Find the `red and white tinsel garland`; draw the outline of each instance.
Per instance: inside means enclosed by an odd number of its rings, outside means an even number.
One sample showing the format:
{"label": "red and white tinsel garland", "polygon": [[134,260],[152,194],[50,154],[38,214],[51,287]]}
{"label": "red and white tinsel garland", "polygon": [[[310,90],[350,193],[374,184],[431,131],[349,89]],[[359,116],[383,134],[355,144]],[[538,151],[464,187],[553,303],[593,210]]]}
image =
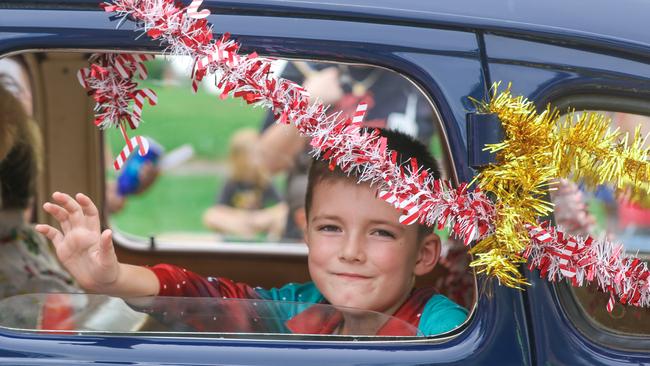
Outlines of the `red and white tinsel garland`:
{"label": "red and white tinsel garland", "polygon": [[531,237],[531,243],[524,252],[523,256],[529,260],[529,269],[538,268],[542,277],[546,277],[550,282],[565,278],[574,286],[583,286],[594,281],[604,291],[610,293],[610,298],[607,305],[607,310],[611,313],[617,298],[623,304],[645,307],[650,306],[650,287],[649,282],[650,272],[646,263],[638,258],[629,255],[625,255],[623,246],[619,243],[615,243],[608,240],[596,240],[591,237],[569,236],[545,223],[540,226],[528,226]]}
{"label": "red and white tinsel garland", "polygon": [[[245,56],[239,55],[239,45],[226,34],[217,40],[212,40],[212,31],[205,19],[210,13],[206,10],[199,10],[202,0],[195,0],[185,9],[173,0],[116,0],[101,6],[108,12],[115,12],[118,16],[134,20],[147,35],[165,45],[169,54],[193,57],[192,83],[195,92],[200,80],[210,72],[221,76],[217,85],[223,90],[222,99],[230,95],[241,98],[249,104],[270,108],[280,123],[291,123],[304,135],[310,137],[314,154],[341,168],[344,172],[357,174],[360,181],[376,184],[380,191],[379,196],[403,212],[399,222],[408,224],[417,222],[449,228],[452,234],[468,245],[471,241],[486,238],[494,233],[495,206],[483,192],[476,190],[470,192],[464,184],[454,189],[449,182],[432,178],[413,161],[405,166],[397,165],[394,153],[387,149],[385,140],[375,131],[363,131],[359,126],[366,107],[361,105],[351,119],[335,114],[327,114],[327,108],[318,102],[310,104],[308,94],[301,86],[285,79],[275,78],[270,74],[271,60],[252,54]],[[542,276],[553,281],[566,278],[576,287],[594,281],[604,290],[611,294],[609,311],[616,297],[623,303],[646,307],[650,305],[650,273],[645,263],[636,258],[624,255],[622,247],[605,240],[565,235],[547,224],[528,226],[531,240],[523,254],[529,261],[531,268],[539,268]],[[101,56],[97,65],[102,69],[84,71],[85,78],[82,84],[91,91],[98,103],[98,118],[95,123],[101,127],[120,126],[125,120],[135,129],[140,116],[133,122],[135,112],[130,111],[129,102],[137,100],[134,85],[116,75],[109,76],[104,73],[119,73],[114,56]],[[129,79],[134,76],[135,72],[128,73]],[[88,76],[102,76],[91,80]]]}
{"label": "red and white tinsel garland", "polygon": [[140,125],[143,104],[148,100],[150,105],[155,105],[157,101],[156,93],[147,88],[137,89],[138,85],[133,79],[136,75],[142,79],[147,79],[147,70],[143,62],[154,59],[153,55],[138,54],[134,55],[124,54],[102,54],[91,57],[91,66],[78,71],[77,76],[80,83],[96,101],[94,124],[100,128],[119,127],[126,144],[124,148],[115,160],[114,165],[116,171],[120,169],[128,157],[137,147],[140,155],[146,155],[149,145],[145,138],[138,136],[129,139],[125,124],[132,129],[136,129]]}

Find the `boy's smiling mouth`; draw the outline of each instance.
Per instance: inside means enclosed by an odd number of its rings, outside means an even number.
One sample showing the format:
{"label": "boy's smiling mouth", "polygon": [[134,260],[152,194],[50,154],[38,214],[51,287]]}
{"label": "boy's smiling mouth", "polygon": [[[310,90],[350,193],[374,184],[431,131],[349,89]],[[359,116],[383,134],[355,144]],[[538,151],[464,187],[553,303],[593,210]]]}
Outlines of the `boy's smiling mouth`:
{"label": "boy's smiling mouth", "polygon": [[334,272],[333,274],[338,277],[351,280],[359,280],[370,279],[371,277],[349,272]]}

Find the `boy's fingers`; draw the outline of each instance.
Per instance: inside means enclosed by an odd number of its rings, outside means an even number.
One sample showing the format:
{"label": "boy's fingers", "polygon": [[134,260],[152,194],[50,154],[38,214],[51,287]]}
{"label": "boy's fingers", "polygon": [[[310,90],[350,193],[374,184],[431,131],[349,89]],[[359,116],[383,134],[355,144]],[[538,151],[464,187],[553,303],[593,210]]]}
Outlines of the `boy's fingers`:
{"label": "boy's fingers", "polygon": [[90,198],[82,193],[78,193],[75,198],[76,198],[79,203],[84,215],[89,216],[98,216],[98,210]]}
{"label": "boy's fingers", "polygon": [[97,208],[89,197],[81,193],[78,193],[75,198],[79,203],[81,207],[83,213],[86,218],[87,223],[91,225],[91,229],[99,231],[100,227],[99,222],[99,213]]}
{"label": "boy's fingers", "polygon": [[40,233],[45,236],[53,243],[56,248],[62,243],[63,237],[60,231],[48,225],[43,224],[35,225],[35,229]]}
{"label": "boy's fingers", "polygon": [[54,217],[59,223],[61,227],[64,232],[68,232],[69,228],[70,228],[68,220],[69,217],[68,212],[61,207],[55,204],[47,202],[43,206],[44,211],[45,211]]}
{"label": "boy's fingers", "polygon": [[54,200],[58,203],[68,212],[70,221],[74,224],[81,223],[82,217],[83,216],[81,206],[72,197],[67,194],[59,192],[55,192],[52,196]]}

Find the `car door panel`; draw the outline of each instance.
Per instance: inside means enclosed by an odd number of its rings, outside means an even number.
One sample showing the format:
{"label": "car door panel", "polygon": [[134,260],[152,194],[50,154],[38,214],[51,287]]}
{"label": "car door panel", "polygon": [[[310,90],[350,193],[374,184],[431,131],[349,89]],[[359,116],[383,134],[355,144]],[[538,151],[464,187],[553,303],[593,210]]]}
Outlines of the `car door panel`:
{"label": "car door panel", "polygon": [[[650,92],[650,49],[645,58],[640,56],[637,49],[634,54],[621,51],[619,47],[608,49],[603,45],[598,47],[581,44],[564,43],[552,44],[541,40],[521,39],[499,35],[487,34],[485,38],[486,52],[489,65],[489,73],[492,81],[502,81],[501,89],[511,82],[513,95],[522,95],[534,101],[540,108],[549,103],[574,95],[594,94],[646,98]],[[526,272],[531,285],[525,293],[527,308],[531,318],[531,329],[534,341],[534,350],[539,364],[568,364],[575,365],[612,364],[641,364],[650,362],[650,354],[638,350],[640,346],[638,338],[629,340],[630,349],[623,350],[595,342],[582,333],[568,316],[559,299],[557,290],[558,286],[539,277],[539,272]],[[601,329],[602,339],[618,336],[612,334],[608,335]]]}

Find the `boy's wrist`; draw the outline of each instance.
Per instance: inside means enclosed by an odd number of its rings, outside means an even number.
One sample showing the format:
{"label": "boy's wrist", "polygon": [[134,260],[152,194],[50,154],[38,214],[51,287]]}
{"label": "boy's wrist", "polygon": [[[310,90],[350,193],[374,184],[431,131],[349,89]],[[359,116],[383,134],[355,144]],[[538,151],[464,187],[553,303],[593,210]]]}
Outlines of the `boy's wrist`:
{"label": "boy's wrist", "polygon": [[101,283],[94,281],[89,284],[85,284],[81,281],[79,284],[86,292],[91,293],[98,294],[102,294],[110,296],[118,296],[120,287],[121,279],[122,273],[125,272],[121,269],[122,264],[118,263],[116,271],[117,273],[114,280],[110,282]]}
{"label": "boy's wrist", "polygon": [[115,281],[100,286],[94,289],[86,289],[90,292],[98,293],[118,297],[131,297],[156,296],[159,291],[159,284],[158,279],[154,273],[149,269],[145,267],[126,264],[118,262],[117,273]]}
{"label": "boy's wrist", "polygon": [[120,296],[128,297],[156,296],[159,292],[159,282],[158,278],[152,270],[146,267],[120,263],[116,286],[123,290],[123,294]]}

